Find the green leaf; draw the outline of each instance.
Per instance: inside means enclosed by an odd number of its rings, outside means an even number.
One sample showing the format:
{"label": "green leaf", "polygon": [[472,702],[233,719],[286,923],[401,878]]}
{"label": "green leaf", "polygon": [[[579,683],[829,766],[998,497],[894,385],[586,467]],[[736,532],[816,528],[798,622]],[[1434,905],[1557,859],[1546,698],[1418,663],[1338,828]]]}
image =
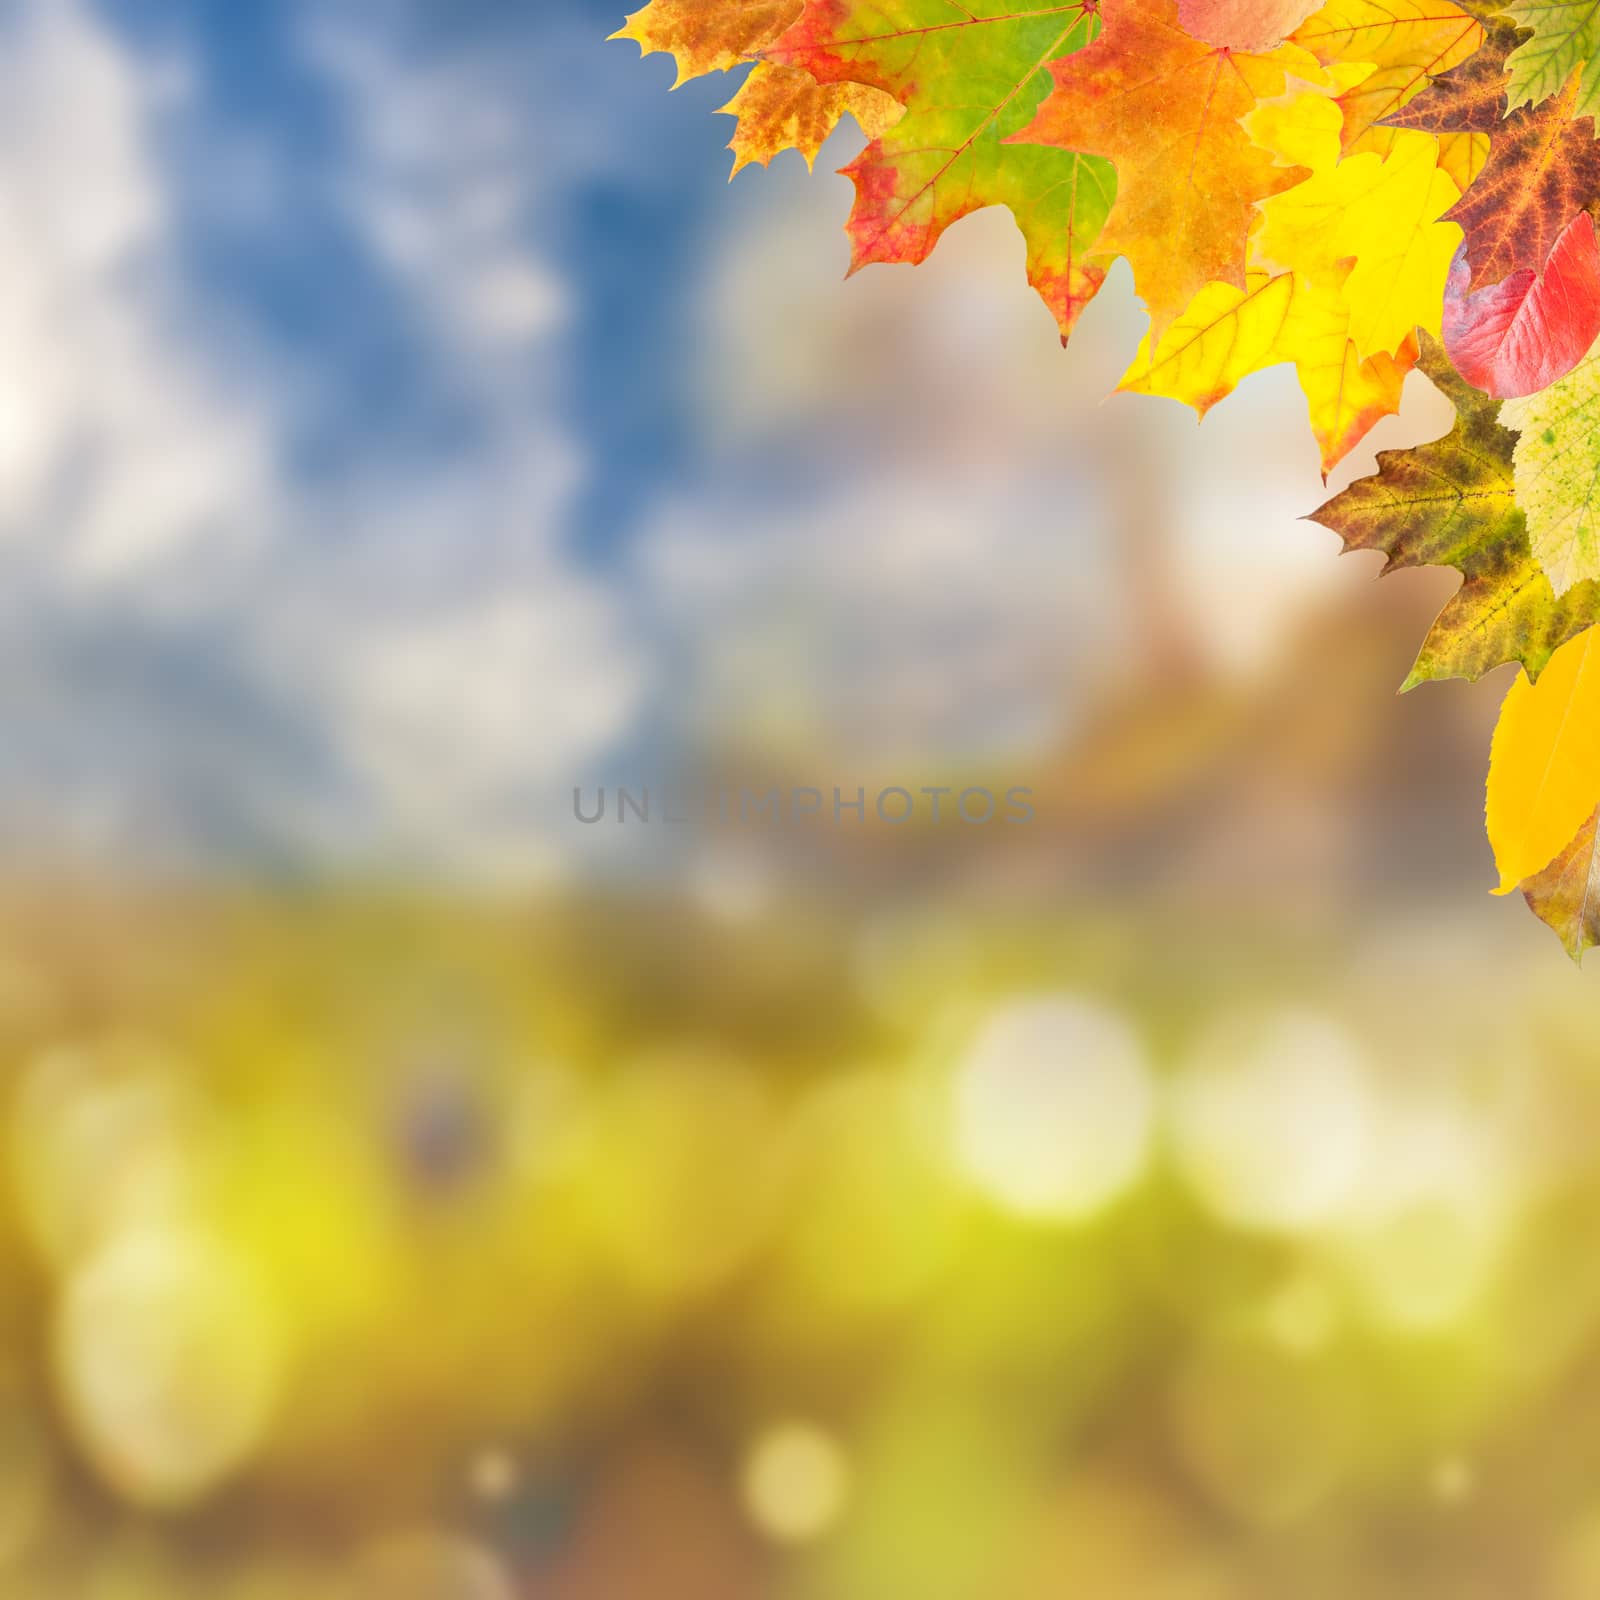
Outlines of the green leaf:
{"label": "green leaf", "polygon": [[1558,93],[1577,69],[1583,68],[1569,115],[1574,118],[1594,115],[1600,108],[1600,0],[1513,0],[1504,11],[1521,28],[1532,30],[1532,36],[1517,47],[1507,59],[1509,107],[1537,104]]}
{"label": "green leaf", "polygon": [[1598,343],[1568,374],[1543,391],[1504,403],[1499,416],[1503,425],[1521,431],[1513,456],[1516,498],[1525,513],[1532,552],[1560,595],[1579,582],[1600,578],[1600,347]]}
{"label": "green leaf", "polygon": [[1600,587],[1586,581],[1559,598],[1530,550],[1524,517],[1515,497],[1513,454],[1517,436],[1497,420],[1495,403],[1459,378],[1438,343],[1424,335],[1421,368],[1456,407],[1457,421],[1445,438],[1407,450],[1380,452],[1378,474],[1356,481],[1313,514],[1312,519],[1342,536],[1346,550],[1379,549],[1388,559],[1384,570],[1445,565],[1461,571],[1464,582],[1434,622],[1404,687],[1453,676],[1473,680],[1507,662],[1520,662],[1535,679],[1561,644],[1600,619]]}
{"label": "green leaf", "polygon": [[1111,162],[1073,151],[1005,142],[1027,124],[1051,86],[1050,63],[1087,45],[1099,29],[1094,5],[1083,0],[1040,0],[1026,7],[999,0],[809,0],[796,22],[765,53],[768,60],[804,70],[822,84],[853,82],[880,89],[905,105],[905,115],[846,169],[857,187],[856,203],[848,224],[855,269],[876,262],[921,262],[949,225],[992,204],[1009,207],[1027,243],[1028,279],[1056,318],[1063,340],[1103,281],[1108,263],[1091,252],[1117,194]]}

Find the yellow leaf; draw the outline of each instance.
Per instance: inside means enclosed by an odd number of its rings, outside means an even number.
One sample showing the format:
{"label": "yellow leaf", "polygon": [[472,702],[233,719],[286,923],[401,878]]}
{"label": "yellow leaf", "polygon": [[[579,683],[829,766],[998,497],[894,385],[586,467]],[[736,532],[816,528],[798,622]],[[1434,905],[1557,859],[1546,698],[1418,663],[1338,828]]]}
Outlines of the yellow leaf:
{"label": "yellow leaf", "polygon": [[[1316,172],[1329,171],[1342,157],[1366,152],[1387,158],[1399,139],[1419,132],[1377,126],[1352,128],[1351,95],[1369,82],[1375,71],[1370,64],[1334,61],[1313,78],[1296,85],[1285,95],[1263,103],[1241,120],[1254,143],[1272,152],[1280,165],[1302,165]],[[1437,164],[1464,192],[1488,160],[1490,135],[1478,132],[1423,133],[1435,142]],[[1419,70],[1414,89],[1430,81]]]}
{"label": "yellow leaf", "polygon": [[1293,271],[1306,284],[1319,288],[1339,279],[1344,263],[1353,258],[1356,265],[1343,280],[1341,292],[1350,310],[1350,334],[1363,358],[1383,351],[1394,355],[1419,326],[1439,335],[1445,278],[1462,234],[1456,224],[1439,220],[1461,195],[1456,183],[1437,167],[1438,143],[1427,134],[1410,137],[1410,129],[1398,136],[1386,159],[1370,154],[1353,156],[1260,204],[1265,221],[1256,239],[1258,261]]}
{"label": "yellow leaf", "polygon": [[[1490,148],[1490,134],[1478,132],[1448,132],[1437,135],[1423,135],[1434,138],[1438,147],[1437,164],[1463,192],[1482,170],[1487,160]],[[1412,130],[1373,127],[1365,131],[1348,149],[1349,154],[1371,153],[1384,157],[1390,153],[1396,140]]]}
{"label": "yellow leaf", "polygon": [[1493,740],[1486,799],[1486,823],[1501,881],[1495,893],[1506,894],[1527,878],[1542,871],[1575,837],[1600,802],[1600,630],[1592,627],[1560,647],[1534,685],[1521,671],[1505,699]]}
{"label": "yellow leaf", "polygon": [[1317,87],[1297,82],[1283,95],[1259,103],[1239,120],[1254,144],[1272,153],[1278,165],[1306,167],[1314,173],[1329,170],[1338,162],[1341,152],[1342,113],[1336,101]]}
{"label": "yellow leaf", "polygon": [[1325,288],[1308,288],[1291,274],[1251,269],[1243,292],[1221,281],[1208,284],[1163,335],[1152,353],[1148,334],[1119,386],[1123,391],[1162,395],[1192,405],[1201,416],[1250,373],[1286,361],[1295,365],[1326,475],[1381,417],[1397,413],[1405,376],[1418,357],[1415,340],[1404,343],[1396,356],[1381,353],[1361,362],[1349,337],[1350,312],[1340,295],[1341,279]]}
{"label": "yellow leaf", "polygon": [[639,44],[642,54],[672,53],[678,68],[677,85],[713,71],[726,71],[752,59],[757,52],[774,41],[801,11],[801,0],[655,0],[629,17],[611,39],[629,39]]}
{"label": "yellow leaf", "polygon": [[1344,147],[1347,154],[1369,147],[1360,141],[1375,122],[1402,107],[1434,78],[1467,60],[1484,41],[1485,28],[1464,10],[1446,0],[1332,0],[1300,26],[1291,37],[1326,66],[1364,62],[1367,70],[1339,87],[1340,103],[1344,113]]}
{"label": "yellow leaf", "polygon": [[722,112],[736,117],[739,122],[729,145],[735,156],[733,175],[752,163],[768,165],[775,155],[790,147],[801,152],[809,167],[845,113],[852,114],[869,140],[878,138],[903,116],[905,108],[894,97],[870,85],[854,83],[820,84],[804,69],[764,62],[758,64]]}

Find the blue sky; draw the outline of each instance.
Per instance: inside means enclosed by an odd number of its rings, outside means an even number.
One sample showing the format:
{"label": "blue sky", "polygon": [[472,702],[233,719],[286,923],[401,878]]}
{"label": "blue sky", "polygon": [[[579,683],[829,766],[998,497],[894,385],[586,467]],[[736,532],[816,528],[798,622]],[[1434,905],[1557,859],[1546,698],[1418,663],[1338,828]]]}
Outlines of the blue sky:
{"label": "blue sky", "polygon": [[[627,678],[613,596],[583,587],[605,569],[656,486],[687,470],[676,307],[691,272],[695,214],[720,184],[716,126],[692,95],[623,94],[631,49],[603,38],[620,19],[593,6],[28,3],[7,17],[9,74],[28,106],[12,110],[12,233],[27,235],[39,298],[33,343],[58,405],[4,492],[15,599],[29,591],[28,688],[7,706],[17,778],[12,832],[68,831],[125,853],[136,837],[160,856],[341,854],[383,834],[402,857],[476,828],[478,802],[524,811],[549,762],[528,778],[508,751],[456,787],[473,792],[420,797],[413,818],[387,819],[383,791],[473,758],[432,739],[428,719],[489,669],[474,671],[474,632],[499,633],[503,672],[528,674],[575,647],[604,658],[593,670]],[[587,720],[607,735],[636,686],[602,688]],[[351,704],[336,713],[304,702],[336,687],[339,651],[351,653]],[[518,718],[510,706],[488,711],[478,742],[506,744]],[[414,633],[419,681],[390,694]],[[326,651],[328,682],[284,665]],[[537,690],[528,686],[525,725],[541,743]],[[568,715],[565,744],[582,753],[582,715]],[[569,640],[556,619],[592,609]],[[96,394],[110,362],[120,401]]]}
{"label": "blue sky", "polygon": [[[472,424],[471,411],[438,375],[386,272],[326,181],[331,157],[352,141],[350,96],[306,44],[320,30],[349,30],[375,40],[394,72],[426,71],[448,60],[523,113],[530,202],[515,231],[561,273],[574,300],[560,358],[563,415],[596,457],[627,465],[592,482],[574,518],[583,542],[603,547],[616,539],[659,480],[683,470],[695,440],[677,421],[684,407],[677,387],[692,331],[680,313],[706,212],[725,192],[727,123],[709,115],[730,91],[725,79],[697,82],[668,97],[673,67],[662,57],[640,66],[634,46],[605,38],[627,9],[617,0],[468,0],[454,4],[309,5],[270,0],[135,0],[99,9],[152,71],[176,58],[192,73],[193,90],[162,141],[175,174],[189,291],[241,325],[276,359],[312,366],[324,401],[294,442],[309,468],[332,471],[354,455],[455,449]],[[239,181],[272,197],[272,208],[240,205]]]}
{"label": "blue sky", "polygon": [[1205,428],[1167,402],[1101,401],[1132,354],[1143,322],[1120,268],[1065,356],[1022,278],[1019,236],[1001,212],[964,221],[918,270],[877,268],[844,283],[852,128],[841,129],[811,177],[792,153],[730,185],[721,75],[669,92],[673,64],[608,39],[625,7],[610,0],[20,0],[0,21],[0,420],[0,837],[17,849],[136,864],[434,869],[512,878],[564,869],[569,786],[646,775],[669,756],[731,745],[777,765],[860,775],[1050,748],[1127,658],[1118,532],[1134,511],[1164,519],[1182,599],[1226,665],[1255,665],[1306,597],[1337,583],[1329,536],[1294,520],[1321,494],[1299,397],[1285,372],[1253,380]]}

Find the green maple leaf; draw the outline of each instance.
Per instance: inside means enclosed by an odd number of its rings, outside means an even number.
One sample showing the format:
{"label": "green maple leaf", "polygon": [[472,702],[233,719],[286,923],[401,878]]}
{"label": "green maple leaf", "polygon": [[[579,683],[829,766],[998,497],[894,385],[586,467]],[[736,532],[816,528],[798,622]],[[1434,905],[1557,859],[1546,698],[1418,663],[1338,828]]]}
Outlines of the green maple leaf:
{"label": "green maple leaf", "polygon": [[857,82],[883,90],[904,104],[905,115],[846,169],[858,192],[848,227],[853,245],[853,270],[874,262],[921,262],[950,224],[987,205],[1007,205],[1026,239],[1029,280],[1050,308],[1064,339],[1104,278],[1107,262],[1090,254],[1116,196],[1116,176],[1110,161],[1065,150],[1003,142],[1029,122],[1051,86],[1050,63],[1088,44],[1098,28],[1092,7],[1083,3],[1018,5],[1008,0],[809,0],[796,23],[764,52],[766,60],[806,70],[822,84]]}
{"label": "green maple leaf", "polygon": [[1502,9],[1520,28],[1531,29],[1531,36],[1512,52],[1507,60],[1509,106],[1536,105],[1561,91],[1581,68],[1569,116],[1576,118],[1600,113],[1600,0],[1513,0]]}
{"label": "green maple leaf", "polygon": [[1379,452],[1379,473],[1356,481],[1312,514],[1312,519],[1340,535],[1347,550],[1378,549],[1388,558],[1384,572],[1408,567],[1450,566],[1463,573],[1462,585],[1439,614],[1403,687],[1454,676],[1474,680],[1503,663],[1517,661],[1535,678],[1562,644],[1600,619],[1600,585],[1582,582],[1559,597],[1531,551],[1524,515],[1515,498],[1514,452],[1518,436],[1498,422],[1497,404],[1458,377],[1439,344],[1425,335],[1420,367],[1456,407],[1456,423],[1444,438],[1410,449]]}

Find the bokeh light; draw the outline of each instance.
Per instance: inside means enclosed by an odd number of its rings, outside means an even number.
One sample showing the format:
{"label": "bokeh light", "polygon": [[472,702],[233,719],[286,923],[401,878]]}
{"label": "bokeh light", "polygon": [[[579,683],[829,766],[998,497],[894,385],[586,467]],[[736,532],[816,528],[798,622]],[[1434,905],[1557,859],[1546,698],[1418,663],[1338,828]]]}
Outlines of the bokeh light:
{"label": "bokeh light", "polygon": [[62,1396],[84,1449],[110,1485],[137,1503],[176,1507],[200,1498],[246,1461],[261,1443],[283,1380],[284,1353],[275,1312],[251,1280],[248,1267],[224,1248],[200,1236],[145,1229],[124,1234],[75,1270],[65,1286],[56,1335],[55,1364]]}
{"label": "bokeh light", "polygon": [[745,1462],[742,1481],[745,1504],[753,1521],[766,1535],[784,1544],[806,1544],[825,1534],[840,1516],[847,1499],[849,1474],[846,1457],[837,1442],[824,1429],[801,1421],[776,1424],[755,1440]]}
{"label": "bokeh light", "polygon": [[152,1042],[132,1036],[48,1047],[30,1062],[18,1086],[13,1128],[13,1164],[25,1218],[37,1247],[63,1267],[105,1241],[114,1232],[144,1222],[177,1221],[205,1200],[202,1186],[207,1158],[204,1115],[191,1069]]}
{"label": "bokeh light", "polygon": [[1000,1204],[1020,1215],[1071,1221],[1089,1217],[1114,1201],[1140,1178],[1149,1154],[1155,1099],[1143,1051],[1133,1030],[1108,1007],[1078,996],[1026,999],[1009,1005],[985,1021],[958,1073],[954,1094],[956,1152],[966,1173]]}
{"label": "bokeh light", "polygon": [[1329,1223],[1355,1198],[1372,1145],[1375,1115],[1366,1057],[1354,1039],[1336,1022],[1301,1011],[1219,1019],[1193,1048],[1171,1088],[1170,1110],[1177,1165],[1199,1198],[1223,1220],[1269,1231],[1302,1232]]}

